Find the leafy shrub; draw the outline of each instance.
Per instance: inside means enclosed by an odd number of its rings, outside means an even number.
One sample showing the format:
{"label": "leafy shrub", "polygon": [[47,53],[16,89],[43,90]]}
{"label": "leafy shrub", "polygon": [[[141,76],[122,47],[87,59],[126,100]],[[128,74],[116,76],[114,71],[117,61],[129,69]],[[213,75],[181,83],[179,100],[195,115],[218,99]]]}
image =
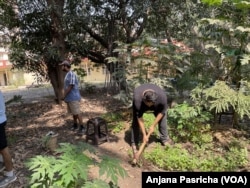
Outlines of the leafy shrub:
{"label": "leafy shrub", "polygon": [[231,108],[233,109],[234,115],[234,121],[233,123],[235,127],[238,127],[239,122],[238,122],[240,117],[241,119],[245,116],[250,117],[250,96],[248,92],[250,87],[250,86],[249,82],[245,82],[241,81],[241,85],[242,87],[238,89],[234,89],[234,85],[228,85],[226,82],[222,81],[216,81],[213,86],[212,86],[208,88],[203,88],[200,86],[191,91],[191,98],[197,105],[202,106],[208,110],[217,114],[218,113],[227,112]]}
{"label": "leafy shrub", "polygon": [[111,112],[109,113],[105,113],[107,114],[102,115],[102,119],[103,118],[108,122],[120,121],[124,118],[122,116],[118,111],[117,113]]}
{"label": "leafy shrub", "polygon": [[85,91],[89,94],[93,94],[96,90],[96,86],[92,84],[88,83],[85,83]]}
{"label": "leafy shrub", "polygon": [[60,148],[56,151],[62,154],[58,156],[37,156],[28,160],[25,164],[32,173],[29,183],[30,186],[35,188],[44,187],[62,187],[67,188],[90,187],[108,187],[108,183],[98,178],[100,180],[89,180],[88,173],[91,167],[95,166],[99,166],[99,177],[104,177],[109,178],[114,185],[118,185],[118,178],[119,176],[123,178],[127,176],[126,172],[120,165],[118,160],[116,159],[105,156],[100,156],[96,155],[93,147],[85,143],[81,143],[77,145],[72,145],[68,143],[62,143]]}
{"label": "leafy shrub", "polygon": [[108,125],[109,129],[110,128],[112,133],[118,133],[122,131],[123,129],[124,131],[125,125],[123,121],[123,117],[118,111],[117,113],[111,112],[112,113],[107,113],[103,115],[102,114],[102,118],[103,118],[107,121]]}
{"label": "leafy shrub", "polygon": [[212,118],[211,114],[205,111],[200,111],[199,108],[193,107],[188,104],[184,102],[183,104],[176,105],[175,107],[168,110],[168,124],[172,127],[173,127],[170,132],[171,138],[175,140],[177,142],[183,142],[190,141],[197,144],[201,145],[203,143],[211,142],[212,140],[212,135],[208,132],[210,129],[210,125],[206,123]]}

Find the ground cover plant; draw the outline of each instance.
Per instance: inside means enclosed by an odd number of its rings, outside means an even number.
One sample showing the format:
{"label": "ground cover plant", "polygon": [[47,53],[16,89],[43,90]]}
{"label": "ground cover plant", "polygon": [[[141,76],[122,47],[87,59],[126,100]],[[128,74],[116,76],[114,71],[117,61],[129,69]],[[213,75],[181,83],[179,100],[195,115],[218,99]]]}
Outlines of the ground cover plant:
{"label": "ground cover plant", "polygon": [[[110,142],[95,146],[96,153],[102,156],[106,155],[111,158],[119,160],[122,168],[124,168],[128,175],[124,178],[118,177],[117,186],[122,188],[129,186],[140,186],[141,182],[141,172],[144,171],[243,171],[250,171],[249,158],[249,130],[245,129],[236,129],[232,127],[227,117],[223,118],[222,124],[218,124],[209,126],[204,122],[208,115],[199,116],[194,113],[184,116],[185,110],[192,111],[191,107],[186,104],[181,104],[169,110],[168,118],[169,132],[175,143],[172,147],[163,147],[157,141],[157,129],[154,133],[150,142],[144,151],[142,158],[141,166],[137,167],[132,167],[130,163],[131,157],[131,149],[129,144],[129,140],[131,120],[131,109],[124,109],[123,105],[109,96],[98,93],[98,97],[93,94],[84,96],[85,101],[82,105],[84,121],[85,123],[90,117],[101,116],[108,120]],[[83,166],[87,169],[82,156],[76,159],[72,153],[73,160],[66,150],[67,157],[65,158],[63,152],[52,152],[43,147],[42,140],[47,133],[51,131],[58,133],[58,143],[67,143],[63,149],[77,148],[79,143],[85,142],[85,138],[77,135],[70,130],[72,123],[71,116],[65,113],[67,107],[56,104],[52,98],[45,98],[40,101],[35,103],[18,103],[7,106],[8,123],[7,130],[10,148],[14,159],[14,165],[18,178],[9,188],[28,186],[31,178],[35,176],[38,180],[40,176],[36,176],[35,164],[31,170],[25,163],[31,159],[44,163],[36,163],[37,166],[43,164],[49,164],[46,159],[53,161],[61,157],[69,161],[81,161],[79,166]],[[97,183],[93,180],[99,179],[99,167],[94,165],[89,167],[89,173],[92,178],[90,182],[86,181],[84,183]],[[145,120],[148,126],[153,119],[152,114],[145,114]],[[58,168],[51,171],[56,177],[60,176]],[[60,161],[51,165],[50,169],[55,165],[60,166]],[[110,178],[105,180],[105,185],[110,182]],[[244,123],[248,124],[250,120],[246,119]],[[175,116],[171,115],[171,110],[173,110]],[[44,156],[45,160],[38,156]],[[64,181],[68,182],[68,176]]]}
{"label": "ground cover plant", "polygon": [[[109,183],[114,184],[114,188],[118,183],[118,177],[120,176],[124,178],[128,175],[126,172],[120,165],[117,159],[106,156],[97,156],[94,148],[87,144],[81,143],[74,145],[66,143],[62,143],[60,148],[56,151],[60,154],[57,156],[43,156],[39,155],[30,159],[26,163],[26,165],[31,172],[31,178],[29,182],[30,186],[35,188],[40,187],[63,187],[67,188],[74,187],[109,187]],[[90,168],[95,165],[99,167],[99,179],[89,179],[88,172]],[[107,180],[109,177],[112,181],[107,182],[101,179],[101,176],[106,176]]]}
{"label": "ground cover plant", "polygon": [[[163,150],[159,143],[154,149],[145,153],[145,158],[164,170],[169,171],[236,171],[244,167],[249,165],[249,155],[247,151],[249,144],[249,134],[242,129],[240,134],[237,130],[223,127],[225,129],[220,131],[227,133],[227,137],[218,135],[218,138],[216,133],[218,130],[212,128],[208,123],[212,115],[206,112],[198,113],[194,107],[189,106],[185,103],[182,104],[176,106],[168,111],[168,120],[170,136],[175,142],[176,144],[172,146],[167,146]],[[222,139],[226,140],[226,143],[218,143],[218,139]],[[148,125],[153,122],[147,117],[146,117]]]}

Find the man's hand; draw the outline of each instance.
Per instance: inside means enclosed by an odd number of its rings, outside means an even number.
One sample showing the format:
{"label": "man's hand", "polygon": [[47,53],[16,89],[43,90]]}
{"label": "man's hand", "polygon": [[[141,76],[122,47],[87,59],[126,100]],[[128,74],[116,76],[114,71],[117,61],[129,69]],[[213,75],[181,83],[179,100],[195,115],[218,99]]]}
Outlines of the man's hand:
{"label": "man's hand", "polygon": [[143,135],[143,142],[147,143],[149,139],[147,135],[145,135],[147,134]]}
{"label": "man's hand", "polygon": [[154,126],[153,125],[151,126],[150,127],[146,135],[146,130],[144,135],[143,133],[143,142],[147,143],[149,140],[149,135],[151,135],[154,131]]}
{"label": "man's hand", "polygon": [[148,135],[151,135],[154,131],[154,125],[151,125],[148,131]]}

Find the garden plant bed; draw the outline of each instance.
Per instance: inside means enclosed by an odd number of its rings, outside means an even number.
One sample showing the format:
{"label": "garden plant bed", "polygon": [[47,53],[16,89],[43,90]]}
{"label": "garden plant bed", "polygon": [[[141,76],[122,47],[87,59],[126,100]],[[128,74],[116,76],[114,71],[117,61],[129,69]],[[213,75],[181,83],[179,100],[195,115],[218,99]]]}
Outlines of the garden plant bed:
{"label": "garden plant bed", "polygon": [[[27,183],[27,177],[30,177],[30,173],[24,164],[28,159],[37,155],[55,155],[57,154],[43,147],[42,140],[45,135],[50,131],[52,131],[58,135],[57,139],[58,143],[67,143],[76,144],[79,142],[85,142],[85,137],[75,133],[70,130],[72,123],[72,117],[66,113],[66,106],[64,103],[61,105],[56,104],[52,97],[42,98],[34,103],[15,104],[7,106],[8,123],[6,128],[8,136],[10,150],[14,160],[14,166],[16,174],[18,178],[15,182],[8,186],[10,188],[17,188],[26,187]],[[141,187],[141,172],[146,171],[163,171],[145,160],[141,167],[131,165],[131,149],[128,141],[129,133],[130,120],[128,117],[126,122],[124,120],[124,126],[119,133],[110,132],[109,134],[110,142],[105,142],[95,147],[99,154],[105,154],[119,159],[123,168],[127,171],[128,177],[119,179],[118,184],[120,188],[134,187],[137,188]],[[105,94],[101,95],[85,95],[82,102],[83,120],[85,124],[91,118],[103,115],[108,112],[116,112],[124,107],[110,96]],[[213,133],[215,141],[226,146],[228,141],[232,135],[238,135],[239,139],[247,138],[246,133],[223,125]],[[98,177],[98,170],[95,166],[90,173],[90,177]],[[151,142],[145,149],[149,150],[153,148],[157,145],[157,142]],[[246,171],[250,171],[250,166],[248,162],[248,165],[238,170]],[[183,147],[188,148],[192,148],[192,144],[188,143],[183,143]],[[247,146],[248,156],[250,156],[250,145]]]}

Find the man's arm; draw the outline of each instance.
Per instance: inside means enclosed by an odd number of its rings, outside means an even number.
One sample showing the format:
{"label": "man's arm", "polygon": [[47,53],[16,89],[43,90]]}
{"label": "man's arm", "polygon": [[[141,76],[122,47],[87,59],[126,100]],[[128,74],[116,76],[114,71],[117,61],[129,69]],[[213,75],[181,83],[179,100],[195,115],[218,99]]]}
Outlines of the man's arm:
{"label": "man's arm", "polygon": [[146,139],[146,131],[143,118],[142,117],[138,118],[140,117],[137,118],[138,122],[138,123],[143,135],[143,140]]}
{"label": "man's arm", "polygon": [[64,100],[65,98],[71,90],[72,89],[74,85],[69,85],[64,92]]}
{"label": "man's arm", "polygon": [[158,114],[155,119],[151,126],[150,125],[149,133],[152,134],[153,133],[156,126],[162,118],[164,115],[165,114],[159,113]]}

